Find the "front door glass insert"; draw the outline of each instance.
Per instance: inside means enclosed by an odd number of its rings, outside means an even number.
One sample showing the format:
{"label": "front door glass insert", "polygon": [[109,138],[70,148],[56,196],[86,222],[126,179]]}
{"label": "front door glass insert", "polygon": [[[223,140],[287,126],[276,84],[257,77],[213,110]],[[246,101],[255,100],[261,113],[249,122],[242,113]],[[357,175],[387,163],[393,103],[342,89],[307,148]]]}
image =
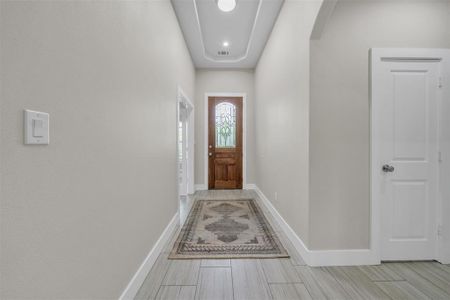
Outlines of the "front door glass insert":
{"label": "front door glass insert", "polygon": [[215,132],[216,148],[236,148],[236,106],[228,102],[223,102],[216,105],[215,110]]}

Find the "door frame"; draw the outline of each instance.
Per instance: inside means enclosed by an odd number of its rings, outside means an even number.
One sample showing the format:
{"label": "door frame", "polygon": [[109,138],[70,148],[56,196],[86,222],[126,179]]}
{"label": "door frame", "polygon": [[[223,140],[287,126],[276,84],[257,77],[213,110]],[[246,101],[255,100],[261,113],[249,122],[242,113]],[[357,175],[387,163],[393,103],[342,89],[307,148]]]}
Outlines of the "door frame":
{"label": "door frame", "polygon": [[209,141],[208,136],[208,101],[209,97],[241,97],[243,102],[242,105],[242,116],[243,120],[242,137],[243,138],[242,145],[242,188],[245,189],[247,188],[247,130],[247,117],[246,115],[247,111],[246,102],[247,93],[237,93],[215,92],[207,92],[204,96],[204,156],[204,175],[205,189],[208,190],[208,177],[209,171],[208,166],[209,162],[208,151],[209,153],[208,145]]}
{"label": "door frame", "polygon": [[[450,49],[399,48],[372,48],[370,51],[370,67],[369,71],[370,97],[370,208],[371,215],[370,242],[370,247],[372,259],[377,262],[381,262],[381,212],[380,201],[374,187],[379,186],[379,176],[378,168],[380,164],[377,147],[378,146],[377,135],[378,124],[375,117],[377,109],[377,101],[372,83],[374,75],[378,70],[379,63],[383,60],[430,61],[441,61],[441,74],[442,88],[438,95],[438,149],[442,156],[450,159],[450,150],[449,141],[445,141],[445,137],[449,137],[449,133],[444,132],[444,128],[450,124],[450,115],[443,113],[450,110],[449,106],[450,92]],[[436,212],[437,220],[437,227],[441,231],[437,238],[437,251],[434,256],[436,260],[443,263],[450,263],[450,228],[450,186],[443,184],[445,180],[449,180],[444,178],[443,174],[450,174],[450,163],[445,161],[438,164],[438,195]]]}
{"label": "door frame", "polygon": [[194,104],[179,85],[177,86],[176,109],[176,150],[176,188],[177,194],[178,212],[180,220],[180,224],[183,224],[184,220],[182,220],[180,197],[180,189],[178,156],[180,151],[178,142],[179,138],[179,130],[180,108],[180,104],[185,104],[190,111],[186,123],[188,136],[187,141],[188,149],[189,149],[186,166],[187,168],[187,174],[188,178],[187,183],[187,194],[193,194],[195,191],[194,185],[195,167],[195,161],[194,163],[195,155],[195,135],[194,137],[195,129],[195,115]]}

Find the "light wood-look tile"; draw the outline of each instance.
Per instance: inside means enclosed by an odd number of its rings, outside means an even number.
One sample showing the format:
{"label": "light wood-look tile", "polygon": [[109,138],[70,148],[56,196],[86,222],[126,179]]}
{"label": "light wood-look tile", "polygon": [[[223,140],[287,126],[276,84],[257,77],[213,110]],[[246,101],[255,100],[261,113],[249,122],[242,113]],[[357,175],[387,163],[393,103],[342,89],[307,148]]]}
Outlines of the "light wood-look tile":
{"label": "light wood-look tile", "polygon": [[196,286],[161,286],[161,287],[155,299],[160,300],[195,300]]}
{"label": "light wood-look tile", "polygon": [[433,299],[450,299],[450,295],[445,292],[410,268],[404,263],[391,263],[386,265],[394,271],[399,274],[409,282],[413,286],[429,297]]}
{"label": "light wood-look tile", "polygon": [[234,297],[235,300],[249,300],[253,299],[258,300],[271,299],[271,296],[268,284],[265,277],[260,261],[253,259],[235,259],[231,260]]}
{"label": "light wood-look tile", "polygon": [[404,280],[400,275],[396,273],[386,266],[386,264],[380,264],[382,265],[366,266],[360,266],[358,267],[370,280],[375,281],[399,281]]}
{"label": "light wood-look tile", "polygon": [[300,283],[302,282],[299,276],[294,267],[289,259],[261,259],[261,264],[263,268],[268,283]]}
{"label": "light wood-look tile", "polygon": [[163,281],[162,285],[197,285],[198,276],[200,267],[200,260],[170,260],[170,264]]}
{"label": "light wood-look tile", "polygon": [[233,300],[233,289],[231,273],[231,268],[219,268],[207,267],[205,268],[201,268],[196,297],[196,299],[201,300]]}
{"label": "light wood-look tile", "polygon": [[421,269],[426,270],[426,272],[433,273],[437,276],[443,280],[447,281],[445,282],[450,282],[450,268],[445,267],[445,265],[443,265],[437,262],[416,262],[411,264],[413,268],[419,267]]}
{"label": "light wood-look tile", "polygon": [[186,196],[180,196],[180,207],[179,211],[180,215],[179,214],[181,222],[185,222],[189,214],[193,204],[195,200],[195,196],[193,195],[188,195]]}
{"label": "light wood-look tile", "polygon": [[442,264],[438,262],[431,262],[431,264],[433,267],[438,268],[450,274],[450,265]]}
{"label": "light wood-look tile", "polygon": [[297,300],[295,299],[304,300],[312,300],[311,296],[304,285],[299,283],[295,283],[293,284],[269,284],[270,289],[274,300]]}
{"label": "light wood-look tile", "polygon": [[355,284],[344,272],[339,270],[332,267],[325,267],[326,270],[336,279],[346,292],[349,296],[349,299],[359,299],[363,296],[358,292],[358,288]]}
{"label": "light wood-look tile", "polygon": [[390,282],[376,282],[375,284],[379,287],[388,295],[393,299],[405,299],[417,300],[421,299],[425,300],[430,298],[414,287],[406,281],[392,281]]}
{"label": "light wood-look tile", "polygon": [[327,267],[326,269],[331,273],[346,291],[353,298],[374,299],[390,299],[388,295],[387,295],[373,282],[357,267]]}
{"label": "light wood-look tile", "polygon": [[349,295],[345,292],[341,285],[337,282],[335,278],[323,268],[313,268],[306,266],[298,266],[296,268],[305,286],[309,292],[313,299],[349,299]]}
{"label": "light wood-look tile", "polygon": [[176,241],[180,232],[180,228],[177,228],[177,229],[173,235],[172,233],[171,239],[170,237],[169,241],[165,246],[163,250],[163,253],[169,253],[171,252]]}
{"label": "light wood-look tile", "polygon": [[450,274],[435,267],[428,263],[420,262],[410,263],[406,265],[416,271],[420,275],[434,284],[443,290],[450,296]]}
{"label": "light wood-look tile", "polygon": [[202,259],[201,262],[201,267],[231,267],[231,264],[230,259]]}
{"label": "light wood-look tile", "polygon": [[165,253],[161,253],[144,281],[135,298],[135,299],[140,300],[154,299],[157,294],[164,277],[167,271],[169,266],[169,262]]}
{"label": "light wood-look tile", "polygon": [[178,231],[174,234],[164,248],[134,299],[142,300],[165,299],[206,299],[210,300],[223,299],[247,300],[256,299],[281,299],[285,300],[304,299],[326,299],[339,300],[362,299],[427,299],[450,299],[450,266],[434,262],[384,263],[378,266],[342,267],[312,268],[308,267],[268,210],[264,206],[254,191],[204,191],[196,194],[192,199],[226,199],[255,198],[270,224],[291,257],[287,259],[226,259],[216,260],[212,259],[196,260],[168,260],[168,256],[178,236]]}

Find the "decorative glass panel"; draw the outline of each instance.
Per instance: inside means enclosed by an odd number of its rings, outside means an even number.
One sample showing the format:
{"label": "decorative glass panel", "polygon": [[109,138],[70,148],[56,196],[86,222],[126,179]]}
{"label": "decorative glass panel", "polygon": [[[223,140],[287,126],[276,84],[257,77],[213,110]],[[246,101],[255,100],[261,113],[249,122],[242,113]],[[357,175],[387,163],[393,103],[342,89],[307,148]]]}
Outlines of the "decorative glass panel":
{"label": "decorative glass panel", "polygon": [[227,102],[219,103],[215,108],[215,132],[216,148],[232,148],[236,147],[236,106],[232,104]]}

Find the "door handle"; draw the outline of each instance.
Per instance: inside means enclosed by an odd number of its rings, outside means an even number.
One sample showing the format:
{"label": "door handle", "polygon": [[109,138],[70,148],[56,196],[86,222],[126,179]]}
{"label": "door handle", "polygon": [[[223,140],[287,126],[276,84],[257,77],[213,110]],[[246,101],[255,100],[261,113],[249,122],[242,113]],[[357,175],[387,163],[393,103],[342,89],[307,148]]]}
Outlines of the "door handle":
{"label": "door handle", "polygon": [[394,167],[387,164],[386,164],[382,166],[382,171],[387,173],[388,172],[394,172],[395,168]]}
{"label": "door handle", "polygon": [[212,154],[210,151],[208,154],[211,158]]}

